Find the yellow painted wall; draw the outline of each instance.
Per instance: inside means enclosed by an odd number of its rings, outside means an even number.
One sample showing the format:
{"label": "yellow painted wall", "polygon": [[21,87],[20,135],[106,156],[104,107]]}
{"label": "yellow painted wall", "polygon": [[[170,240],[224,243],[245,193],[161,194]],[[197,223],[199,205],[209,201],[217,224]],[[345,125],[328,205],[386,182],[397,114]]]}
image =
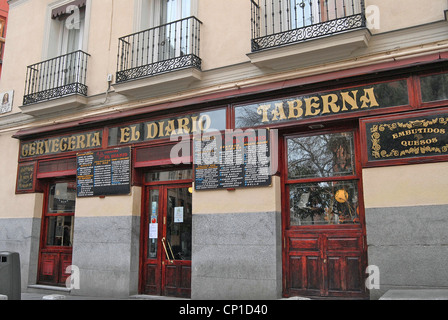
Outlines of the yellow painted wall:
{"label": "yellow painted wall", "polygon": [[[45,60],[45,39],[48,35],[47,24],[49,17],[49,6],[55,4],[55,0],[19,1],[12,0],[10,4],[6,50],[4,58],[4,66],[0,83],[0,92],[15,90],[14,104],[12,113],[21,112],[18,107],[22,104],[27,66]],[[251,2],[247,0],[197,0],[197,16],[203,23],[201,30],[201,56],[204,71],[249,62],[247,55],[250,51],[251,29]],[[102,0],[100,1],[91,1],[89,23],[87,51],[90,55],[88,67],[87,84],[89,88],[89,96],[103,95],[108,87],[107,74],[115,74],[117,62],[118,38],[134,32],[135,12],[135,1],[123,0]],[[442,20],[444,19],[444,10],[448,9],[447,0],[431,0],[427,3],[417,0],[367,0],[366,5],[374,5],[378,7],[380,15],[380,29],[372,31],[374,34],[387,32]]]}
{"label": "yellow painted wall", "polygon": [[249,58],[245,55],[251,51],[250,43],[251,33],[251,5],[250,1],[233,0],[198,0],[198,17],[204,23],[201,27],[201,50],[200,54],[203,62],[203,70],[212,69],[249,61]]}
{"label": "yellow painted wall", "polygon": [[380,14],[380,30],[372,30],[372,34],[387,32],[407,28],[414,26],[421,25],[437,21],[444,20],[444,10],[448,10],[448,4],[446,0],[430,0],[426,1],[414,0],[366,0],[366,8],[371,5],[377,6]]}
{"label": "yellow painted wall", "polygon": [[95,197],[77,198],[76,201],[75,217],[98,217],[121,216],[139,216],[141,212],[141,187],[132,187],[131,191],[131,195],[107,196],[104,198]]}
{"label": "yellow painted wall", "polygon": [[256,212],[281,212],[281,197],[280,178],[276,176],[272,176],[272,183],[270,187],[258,187],[237,189],[233,191],[221,190],[209,190],[193,191],[193,214],[218,214],[233,213]]}
{"label": "yellow painted wall", "polygon": [[26,76],[27,66],[33,64],[42,60],[42,44],[44,33],[44,21],[46,14],[46,1],[27,1],[22,4],[10,8],[8,16],[8,20],[6,41],[0,85],[0,92],[14,90],[14,94],[13,109],[11,113],[20,112],[19,106],[22,105]]}
{"label": "yellow painted wall", "polygon": [[118,38],[133,33],[133,21],[134,9],[133,2],[128,0],[102,0],[100,1],[92,1],[89,37],[88,52],[90,55],[88,65],[87,83],[89,91],[89,96],[106,92],[108,87],[107,74],[114,74],[114,80],[117,68]]}
{"label": "yellow painted wall", "polygon": [[439,205],[448,204],[448,162],[441,163],[422,164],[363,169],[363,185],[365,208],[397,207],[402,206]]}
{"label": "yellow painted wall", "polygon": [[43,199],[43,195],[39,193],[31,194],[23,194],[17,195],[15,194],[17,171],[17,159],[18,155],[19,141],[11,137],[12,133],[11,132],[8,132],[0,134],[0,143],[2,156],[2,160],[0,168],[0,219],[5,218],[26,218],[41,217],[42,213]]}

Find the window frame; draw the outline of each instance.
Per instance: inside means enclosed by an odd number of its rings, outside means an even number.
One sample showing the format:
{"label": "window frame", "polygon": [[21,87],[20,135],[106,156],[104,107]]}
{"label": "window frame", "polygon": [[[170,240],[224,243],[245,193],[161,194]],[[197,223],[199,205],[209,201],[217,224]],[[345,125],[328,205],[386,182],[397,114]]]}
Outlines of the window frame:
{"label": "window frame", "polygon": [[[73,183],[76,187],[76,180],[72,179],[52,179],[47,183],[44,195],[45,195],[42,217],[41,236],[41,240],[40,244],[41,250],[57,250],[68,251],[72,250],[73,244],[72,242],[70,246],[58,245],[48,245],[48,233],[49,221],[51,217],[72,217],[71,234],[71,240],[73,240],[75,217],[75,211],[71,212],[55,213],[49,212],[50,198],[50,194],[51,186],[56,185],[62,183]],[[75,194],[75,204],[77,198]]]}
{"label": "window frame", "polygon": [[[134,0],[134,32],[139,32],[147,29],[152,28],[159,26],[164,23],[161,19],[161,14],[162,10],[160,0]],[[197,0],[190,0],[190,12],[189,16],[197,16],[198,8]],[[187,18],[182,16],[182,12],[180,15],[181,18]]]}
{"label": "window frame", "polygon": [[[284,157],[283,161],[282,180],[282,189],[283,199],[282,203],[284,215],[284,224],[287,230],[306,230],[343,228],[348,229],[362,229],[364,225],[364,208],[362,184],[362,175],[360,137],[359,130],[351,126],[330,129],[323,130],[312,130],[305,133],[297,133],[285,134],[283,137],[283,152]],[[290,186],[299,184],[304,185],[318,183],[328,183],[330,182],[353,182],[357,185],[358,206],[359,210],[358,215],[359,220],[357,223],[341,224],[291,225],[290,212]],[[349,132],[353,133],[353,138],[354,174],[342,176],[303,178],[301,179],[289,179],[288,166],[288,140],[296,137],[313,136],[325,134],[331,134],[344,133]]]}
{"label": "window frame", "polygon": [[[65,53],[61,53],[61,40],[65,22],[65,18],[62,22],[57,18],[53,18],[52,15],[53,10],[70,4],[74,0],[61,0],[47,6],[47,11],[45,19],[45,24],[42,53],[42,60],[45,60],[57,57],[62,55]],[[80,37],[80,41],[79,50],[87,52],[89,37],[90,21],[92,0],[86,0],[86,3],[82,10],[84,10],[84,20],[82,26],[82,33]]]}

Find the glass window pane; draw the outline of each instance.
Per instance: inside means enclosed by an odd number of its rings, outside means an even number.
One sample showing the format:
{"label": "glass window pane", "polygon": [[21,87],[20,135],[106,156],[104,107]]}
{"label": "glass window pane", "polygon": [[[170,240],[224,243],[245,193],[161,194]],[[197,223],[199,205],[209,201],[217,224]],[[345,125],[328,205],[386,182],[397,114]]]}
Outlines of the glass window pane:
{"label": "glass window pane", "polygon": [[75,204],[77,191],[76,188],[76,183],[72,182],[68,182],[66,183],[57,183],[50,186],[49,196],[48,203],[48,213],[75,213]]}
{"label": "glass window pane", "polygon": [[179,180],[185,180],[192,179],[192,171],[191,169],[187,169],[185,170],[174,170],[170,171],[150,172],[145,174],[145,181],[148,182],[168,181]]}
{"label": "glass window pane", "polygon": [[340,176],[354,175],[355,172],[353,137],[353,133],[347,132],[348,133],[326,134],[293,138],[288,139],[287,145],[288,151],[288,175],[289,179],[293,179]]}
{"label": "glass window pane", "polygon": [[425,102],[445,100],[448,99],[448,74],[439,74],[437,75],[433,75],[421,78],[421,83],[422,101]]}
{"label": "glass window pane", "polygon": [[358,196],[357,181],[346,181],[344,182],[327,182],[308,184],[296,184],[290,186],[290,222],[291,226],[310,225],[359,224]]}
{"label": "glass window pane", "polygon": [[155,189],[150,191],[149,209],[149,222],[148,239],[149,237],[147,252],[147,257],[153,259],[157,258],[157,250],[158,234],[159,212],[159,189]]}
{"label": "glass window pane", "polygon": [[191,260],[192,219],[192,195],[189,190],[189,188],[176,188],[167,190],[167,225],[166,238],[168,254],[174,260]]}
{"label": "glass window pane", "polygon": [[[344,114],[349,117],[349,113],[354,112],[367,111],[373,109],[408,105],[409,103],[407,80],[399,80],[390,82],[381,83],[341,90],[321,92],[299,96],[284,98],[286,99],[262,101],[250,104],[235,106],[235,128],[252,128],[256,126],[267,125],[285,122],[300,121],[311,118],[321,117]],[[333,109],[326,106],[324,101],[328,101],[330,94],[335,99],[335,103],[341,107]],[[307,100],[314,102],[316,107],[313,112],[307,112],[306,109]]]}
{"label": "glass window pane", "polygon": [[73,226],[74,216],[53,216],[47,218],[47,246],[67,246],[71,247],[73,238]]}

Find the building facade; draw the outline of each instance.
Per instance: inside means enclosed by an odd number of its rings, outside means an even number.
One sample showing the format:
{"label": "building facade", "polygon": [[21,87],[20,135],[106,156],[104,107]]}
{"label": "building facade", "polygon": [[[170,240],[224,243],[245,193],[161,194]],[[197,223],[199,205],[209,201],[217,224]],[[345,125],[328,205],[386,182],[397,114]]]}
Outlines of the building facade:
{"label": "building facade", "polygon": [[9,95],[0,115],[1,174],[0,195],[0,250],[21,253],[22,291],[61,290],[76,295],[119,297],[142,294],[212,299],[275,299],[298,296],[338,299],[376,299],[393,288],[446,288],[448,182],[448,29],[446,1],[393,0],[272,0],[101,0],[9,0],[7,47],[4,54],[0,93]]}

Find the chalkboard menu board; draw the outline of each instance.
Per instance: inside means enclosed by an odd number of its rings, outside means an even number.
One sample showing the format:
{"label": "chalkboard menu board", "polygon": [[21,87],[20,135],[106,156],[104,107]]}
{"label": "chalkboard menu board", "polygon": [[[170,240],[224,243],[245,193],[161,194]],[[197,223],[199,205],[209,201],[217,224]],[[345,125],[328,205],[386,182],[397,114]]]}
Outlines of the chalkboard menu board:
{"label": "chalkboard menu board", "polygon": [[130,147],[82,153],[77,155],[77,197],[83,197],[125,194],[130,194],[130,184],[131,152]]}
{"label": "chalkboard menu board", "polygon": [[237,133],[222,135],[212,135],[206,134],[202,135],[200,139],[194,138],[194,164],[195,190],[249,187],[262,186],[267,186],[271,184],[270,165],[269,131],[264,129],[253,130],[249,133],[240,131]]}
{"label": "chalkboard menu board", "polygon": [[365,123],[365,128],[367,143],[367,161],[402,159],[420,157],[425,157],[443,155],[448,155],[448,112],[444,113],[425,113],[419,116],[406,117],[402,116],[386,121],[370,120]]}

